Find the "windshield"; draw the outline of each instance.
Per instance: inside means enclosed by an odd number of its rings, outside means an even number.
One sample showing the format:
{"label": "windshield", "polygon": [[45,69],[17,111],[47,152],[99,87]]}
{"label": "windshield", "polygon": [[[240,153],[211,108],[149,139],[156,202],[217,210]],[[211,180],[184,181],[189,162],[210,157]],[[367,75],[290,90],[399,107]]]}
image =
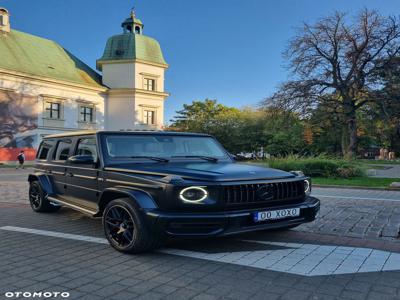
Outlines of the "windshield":
{"label": "windshield", "polygon": [[223,148],[211,137],[194,136],[164,135],[125,135],[120,134],[116,135],[109,135],[104,137],[105,151],[109,159],[132,159],[159,158],[168,158],[166,159],[177,158],[189,159],[198,158],[227,158],[227,154]]}

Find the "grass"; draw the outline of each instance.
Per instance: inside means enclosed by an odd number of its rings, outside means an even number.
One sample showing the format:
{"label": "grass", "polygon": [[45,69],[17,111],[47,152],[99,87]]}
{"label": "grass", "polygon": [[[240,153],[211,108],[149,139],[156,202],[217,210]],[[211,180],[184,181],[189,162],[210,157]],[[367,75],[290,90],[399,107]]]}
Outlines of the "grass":
{"label": "grass", "polygon": [[313,177],[312,180],[313,184],[321,185],[344,186],[372,187],[373,188],[388,188],[391,183],[396,181],[400,181],[400,178],[380,178],[364,177],[342,178],[333,178],[317,177]]}

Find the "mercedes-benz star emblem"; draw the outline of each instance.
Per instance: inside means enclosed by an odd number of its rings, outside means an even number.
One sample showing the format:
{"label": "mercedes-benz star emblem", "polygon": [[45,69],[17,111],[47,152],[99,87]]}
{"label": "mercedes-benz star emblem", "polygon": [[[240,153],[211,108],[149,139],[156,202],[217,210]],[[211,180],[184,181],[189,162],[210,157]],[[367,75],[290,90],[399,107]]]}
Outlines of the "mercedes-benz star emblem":
{"label": "mercedes-benz star emblem", "polygon": [[265,184],[259,187],[256,192],[257,196],[260,200],[269,201],[267,200],[272,200],[274,197],[274,193],[271,185]]}

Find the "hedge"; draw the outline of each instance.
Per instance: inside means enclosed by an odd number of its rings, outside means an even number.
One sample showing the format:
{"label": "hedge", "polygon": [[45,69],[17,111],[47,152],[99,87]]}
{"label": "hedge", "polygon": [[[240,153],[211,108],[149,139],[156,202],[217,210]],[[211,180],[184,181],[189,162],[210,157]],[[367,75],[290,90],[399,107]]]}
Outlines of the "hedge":
{"label": "hedge", "polygon": [[360,177],[365,175],[364,170],[357,163],[345,160],[315,157],[308,158],[291,156],[284,158],[274,158],[264,161],[268,166],[272,168],[288,171],[303,171],[305,175],[316,177],[336,177],[343,178]]}

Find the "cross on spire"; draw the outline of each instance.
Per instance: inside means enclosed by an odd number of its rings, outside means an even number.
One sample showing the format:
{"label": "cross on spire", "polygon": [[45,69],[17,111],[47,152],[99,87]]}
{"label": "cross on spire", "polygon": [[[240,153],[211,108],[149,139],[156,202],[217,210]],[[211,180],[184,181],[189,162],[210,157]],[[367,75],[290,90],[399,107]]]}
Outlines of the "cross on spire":
{"label": "cross on spire", "polygon": [[136,17],[135,11],[135,7],[134,5],[131,9],[131,15],[132,19],[135,19]]}

